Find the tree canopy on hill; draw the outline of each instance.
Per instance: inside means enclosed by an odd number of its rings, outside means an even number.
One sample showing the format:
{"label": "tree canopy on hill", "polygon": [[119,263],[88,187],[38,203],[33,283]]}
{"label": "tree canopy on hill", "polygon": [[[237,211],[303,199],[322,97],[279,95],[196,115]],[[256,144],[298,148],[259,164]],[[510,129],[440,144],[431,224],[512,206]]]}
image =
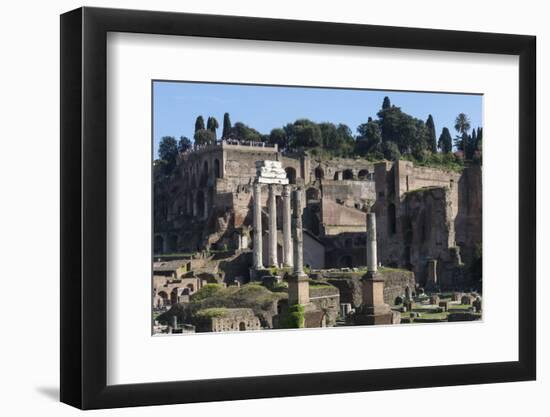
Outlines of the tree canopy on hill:
{"label": "tree canopy on hill", "polygon": [[[361,157],[371,160],[396,160],[402,158],[422,164],[430,164],[446,166],[452,169],[462,165],[465,159],[480,163],[482,150],[482,127],[472,128],[469,117],[464,113],[458,113],[454,126],[458,136],[453,139],[448,128],[444,126],[440,135],[436,138],[436,125],[433,117],[430,113],[425,122],[406,113],[399,107],[391,103],[390,97],[385,97],[376,118],[370,117],[356,128],[355,136],[348,125],[328,122],[317,122],[303,118],[271,130],[269,134],[264,134],[240,121],[232,124],[229,113],[224,113],[222,138],[244,141],[263,142],[277,145],[280,150],[294,152],[308,152],[313,155],[327,158],[338,157]],[[174,168],[175,162],[174,150],[183,152],[193,146],[186,137],[176,146],[170,137],[164,137],[160,143],[159,152],[160,164],[167,173]],[[194,145],[204,145],[215,143],[217,130],[219,125],[215,117],[208,117],[206,125],[201,114],[195,121]],[[453,140],[457,153],[453,154]]]}

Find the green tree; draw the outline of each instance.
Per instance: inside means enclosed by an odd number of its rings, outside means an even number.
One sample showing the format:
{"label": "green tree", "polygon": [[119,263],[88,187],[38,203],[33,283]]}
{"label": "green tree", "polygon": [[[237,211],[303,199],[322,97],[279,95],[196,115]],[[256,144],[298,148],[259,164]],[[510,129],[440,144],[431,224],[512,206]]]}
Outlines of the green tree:
{"label": "green tree", "polygon": [[290,146],[295,149],[300,148],[314,148],[322,145],[322,136],[320,127],[313,122],[307,119],[300,119],[291,124],[287,124],[284,129],[286,131]]}
{"label": "green tree", "polygon": [[170,175],[175,167],[178,153],[178,148],[177,143],[175,138],[171,136],[166,136],[161,139],[159,145],[158,154],[160,159],[166,163],[162,164],[164,168],[164,172],[166,175]]}
{"label": "green tree", "polygon": [[467,132],[471,129],[470,120],[468,117],[465,113],[459,113],[455,120],[455,125],[454,127],[461,137],[464,133],[469,133]]}
{"label": "green tree", "polygon": [[434,121],[432,115],[430,114],[426,122],[426,127],[428,131],[427,134],[428,145],[428,149],[433,153],[437,152],[436,133],[436,131]]}
{"label": "green tree", "polygon": [[330,154],[340,156],[349,156],[353,151],[355,142],[351,130],[347,125],[343,124],[336,125],[332,123],[324,122],[319,124],[318,124],[321,134],[321,146],[328,151]]}
{"label": "green tree", "polygon": [[223,125],[222,134],[222,138],[228,138],[230,134],[231,130],[232,127],[229,113],[225,112],[227,113],[224,113]]}
{"label": "green tree", "polygon": [[190,139],[185,136],[181,136],[179,141],[178,144],[178,151],[183,153],[184,152],[188,151],[192,147],[192,143]]}
{"label": "green tree", "polygon": [[382,135],[382,141],[386,142],[390,141],[396,143],[401,154],[411,154],[414,150],[418,153],[428,149],[428,131],[423,121],[415,118],[405,113],[399,107],[393,106],[384,108],[384,103],[382,109],[377,113]]}
{"label": "green tree", "polygon": [[382,109],[385,110],[391,108],[391,104],[390,100],[388,96],[385,96],[383,100]]}
{"label": "green tree", "polygon": [[452,152],[452,138],[449,129],[446,127],[444,127],[438,141],[438,146],[442,153],[448,153]]}
{"label": "green tree", "polygon": [[216,139],[215,133],[214,133],[210,130],[206,129],[202,129],[195,132],[194,138],[195,144],[200,146],[203,145],[208,145],[214,143],[215,143]]}
{"label": "green tree", "polygon": [[204,130],[205,128],[205,124],[202,115],[199,115],[196,120],[195,125],[195,133],[200,130]]}
{"label": "green tree", "polygon": [[254,129],[248,126],[241,122],[237,122],[232,128],[229,137],[233,139],[248,141],[261,141],[263,137],[261,133]]}
{"label": "green tree", "polygon": [[365,156],[369,155],[378,159],[383,157],[381,145],[382,145],[382,136],[380,126],[380,124],[369,117],[367,123],[364,123],[358,126],[357,130],[358,134],[355,145],[355,153],[361,156]]}
{"label": "green tree", "polygon": [[456,137],[454,141],[455,146],[457,150],[462,151],[464,154],[464,158],[466,159],[470,159],[469,156],[469,151],[471,148],[471,137],[465,132],[458,136]]}
{"label": "green tree", "polygon": [[212,132],[216,138],[216,132],[219,127],[219,124],[216,118],[214,117],[208,117],[207,122],[207,129]]}
{"label": "green tree", "polygon": [[269,137],[267,142],[271,144],[277,144],[279,148],[280,149],[286,149],[286,148],[288,144],[288,139],[285,130],[282,128],[276,128],[271,130]]}
{"label": "green tree", "polygon": [[480,127],[478,127],[477,130],[476,138],[475,149],[476,150],[480,152],[482,151],[482,135],[483,129]]}
{"label": "green tree", "polygon": [[401,155],[401,154],[398,147],[396,143],[394,142],[388,141],[390,142],[384,142],[381,147],[385,159],[394,161],[400,159]]}

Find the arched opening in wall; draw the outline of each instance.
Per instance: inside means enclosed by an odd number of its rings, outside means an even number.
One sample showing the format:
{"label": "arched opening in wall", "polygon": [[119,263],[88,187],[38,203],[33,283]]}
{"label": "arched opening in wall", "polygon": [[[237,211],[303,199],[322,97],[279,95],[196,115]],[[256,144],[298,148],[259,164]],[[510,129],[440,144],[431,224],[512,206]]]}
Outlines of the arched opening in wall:
{"label": "arched opening in wall", "polygon": [[178,300],[178,288],[174,288],[171,292],[170,295],[170,304],[174,305],[177,304]]}
{"label": "arched opening in wall", "polygon": [[396,233],[396,210],[395,206],[392,202],[388,207],[388,233],[392,235]]}
{"label": "arched opening in wall", "polygon": [[319,165],[315,170],[315,177],[317,180],[321,180],[324,179],[324,171]]}
{"label": "arched opening in wall", "polygon": [[246,324],[244,322],[240,322],[239,325],[239,331],[245,331],[246,329]]}
{"label": "arched opening in wall", "polygon": [[159,254],[163,252],[164,240],[161,235],[157,235],[154,239],[154,252],[155,254]]}
{"label": "arched opening in wall", "polygon": [[343,171],[343,179],[346,180],[353,180],[354,178],[353,171],[351,169],[347,169]]}
{"label": "arched opening in wall", "polygon": [[333,180],[340,180],[340,173],[341,172],[337,171],[334,173]]}
{"label": "arched opening in wall", "polygon": [[200,184],[201,186],[205,186],[207,184],[208,178],[208,162],[206,161],[204,161]]}
{"label": "arched opening in wall", "polygon": [[161,291],[157,294],[160,298],[161,299],[157,306],[160,308],[168,305],[168,296],[166,292],[165,291]]}
{"label": "arched opening in wall", "polygon": [[287,167],[285,170],[288,179],[290,184],[296,184],[296,171],[295,169],[291,167]]}
{"label": "arched opening in wall", "polygon": [[316,201],[319,200],[319,190],[313,187],[311,187],[306,190],[306,202],[308,202],[312,200]]}
{"label": "arched opening in wall", "polygon": [[190,292],[191,294],[194,290],[194,285],[190,283],[190,285],[189,283],[186,287]]}
{"label": "arched opening in wall", "polygon": [[203,191],[199,190],[196,195],[196,216],[200,219],[204,218],[205,210],[205,196]]}
{"label": "arched opening in wall", "polygon": [[341,268],[348,268],[352,267],[352,257],[349,255],[344,255],[346,256],[342,256],[339,261],[339,264]]}
{"label": "arched opening in wall", "polygon": [[217,159],[215,159],[214,162],[214,170],[215,178],[221,178],[221,172],[220,161]]}
{"label": "arched opening in wall", "polygon": [[170,235],[168,239],[168,250],[172,252],[176,252],[177,250],[177,246],[178,240],[177,235]]}
{"label": "arched opening in wall", "polygon": [[358,176],[359,180],[367,180],[369,175],[369,171],[367,169],[363,169],[358,172]]}

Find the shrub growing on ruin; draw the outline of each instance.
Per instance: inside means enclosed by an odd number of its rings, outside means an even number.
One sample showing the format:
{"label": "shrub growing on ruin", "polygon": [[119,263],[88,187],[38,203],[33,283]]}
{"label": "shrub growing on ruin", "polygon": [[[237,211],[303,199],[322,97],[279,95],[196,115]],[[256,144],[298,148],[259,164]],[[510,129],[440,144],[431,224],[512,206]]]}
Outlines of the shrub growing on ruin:
{"label": "shrub growing on ruin", "polygon": [[299,328],[303,328],[305,324],[304,306],[297,304],[290,307],[289,308],[287,313],[282,316],[281,321],[281,327],[286,329]]}
{"label": "shrub growing on ruin", "polygon": [[222,285],[218,284],[207,284],[197,292],[195,294],[191,295],[190,300],[193,302],[199,302],[203,300],[211,297],[223,289]]}

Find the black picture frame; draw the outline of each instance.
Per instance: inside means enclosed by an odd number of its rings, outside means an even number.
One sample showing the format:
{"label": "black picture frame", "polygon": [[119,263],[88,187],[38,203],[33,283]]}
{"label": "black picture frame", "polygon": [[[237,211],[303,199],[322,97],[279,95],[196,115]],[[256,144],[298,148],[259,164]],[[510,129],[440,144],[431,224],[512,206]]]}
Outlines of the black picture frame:
{"label": "black picture frame", "polygon": [[[292,396],[534,380],[536,376],[536,115],[536,38],[532,36],[303,21],[148,11],[93,8],[84,7],[61,15],[61,357],[61,401],[79,408],[88,409]],[[107,177],[106,42],[108,32],[121,32],[346,45],[515,55],[519,56],[519,250],[519,361],[507,362],[267,376],[107,386],[107,370],[106,299]]]}

